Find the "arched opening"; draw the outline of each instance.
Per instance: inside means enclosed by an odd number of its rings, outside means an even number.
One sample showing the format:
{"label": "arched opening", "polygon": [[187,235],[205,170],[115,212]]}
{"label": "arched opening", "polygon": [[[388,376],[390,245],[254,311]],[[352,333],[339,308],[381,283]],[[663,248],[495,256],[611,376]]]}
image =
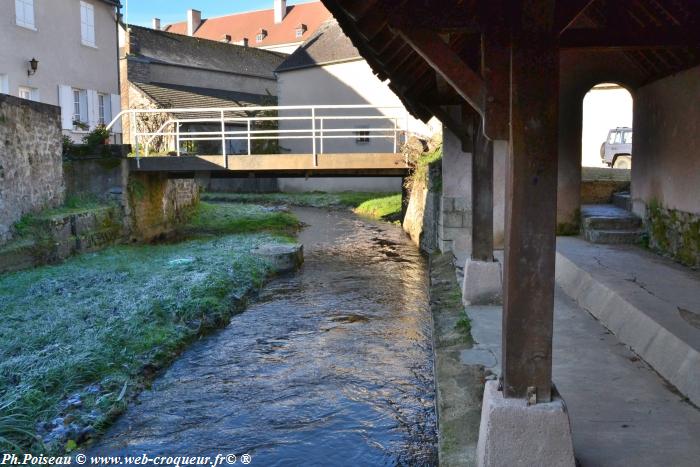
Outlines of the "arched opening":
{"label": "arched opening", "polygon": [[592,87],[583,99],[583,115],[581,145],[581,198],[582,232],[585,239],[594,243],[624,243],[635,244],[640,242],[643,234],[641,219],[631,214],[631,183],[633,120],[633,97],[629,91],[618,84],[610,83],[603,83]]}
{"label": "arched opening", "polygon": [[610,167],[631,169],[631,155],[633,107],[633,99],[631,93],[622,86],[612,83],[603,83],[595,86],[585,95],[583,103],[582,156],[582,167]]}

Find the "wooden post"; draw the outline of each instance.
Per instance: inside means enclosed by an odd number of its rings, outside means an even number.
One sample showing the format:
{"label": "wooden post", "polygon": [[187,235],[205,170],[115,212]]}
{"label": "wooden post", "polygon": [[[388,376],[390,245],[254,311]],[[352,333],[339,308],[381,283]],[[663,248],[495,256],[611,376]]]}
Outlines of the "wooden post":
{"label": "wooden post", "polygon": [[510,153],[507,172],[506,205],[506,248],[504,271],[504,299],[502,345],[503,393],[506,398],[536,398],[537,402],[551,402],[552,348],[557,178],[557,145],[559,74],[559,56],[556,39],[552,31],[554,0],[533,0],[519,4],[512,34],[511,63],[511,122]]}
{"label": "wooden post", "polygon": [[472,260],[489,262],[493,261],[493,142],[486,138],[483,131],[482,119],[477,115],[475,119],[474,130],[474,139],[472,161],[472,252],[471,256]]}

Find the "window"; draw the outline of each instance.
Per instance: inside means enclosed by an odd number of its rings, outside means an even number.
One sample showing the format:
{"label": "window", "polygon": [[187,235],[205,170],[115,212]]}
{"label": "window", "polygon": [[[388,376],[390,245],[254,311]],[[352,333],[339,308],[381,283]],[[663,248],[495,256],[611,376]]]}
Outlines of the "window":
{"label": "window", "polygon": [[81,32],[82,44],[90,46],[96,46],[95,37],[94,8],[92,4],[81,1],[80,5],[81,19]]}
{"label": "window", "polygon": [[16,24],[23,27],[31,29],[35,29],[34,4],[33,0],[15,0]]}
{"label": "window", "polygon": [[[370,133],[369,129],[360,129],[356,131],[355,130],[356,139],[356,143],[359,144],[368,144],[370,141]],[[363,128],[367,128],[365,127],[360,127]]]}
{"label": "window", "polygon": [[24,86],[20,86],[18,90],[18,96],[23,99],[37,101],[39,100],[38,89]]}
{"label": "window", "polygon": [[98,94],[98,102],[99,110],[98,123],[101,125],[106,125],[111,122],[112,117],[111,108],[111,101],[110,95],[104,94]]}
{"label": "window", "polygon": [[265,39],[267,35],[267,31],[263,29],[262,28],[256,36],[256,42],[261,42]]}
{"label": "window", "polygon": [[618,132],[620,131],[616,132],[615,131],[614,144],[621,144],[622,142],[622,132]]}
{"label": "window", "polygon": [[623,136],[623,140],[625,144],[632,144],[632,137],[633,133],[630,131],[626,131],[628,132],[624,132]]}
{"label": "window", "polygon": [[80,89],[73,89],[73,101],[74,105],[73,118],[73,125],[75,130],[84,130],[88,123],[87,91]]}
{"label": "window", "polygon": [[7,94],[9,94],[9,82],[8,75],[6,74],[0,74],[0,93]]}
{"label": "window", "polygon": [[295,33],[295,37],[298,38],[302,38],[303,34],[304,34],[304,30],[302,29],[296,29]]}

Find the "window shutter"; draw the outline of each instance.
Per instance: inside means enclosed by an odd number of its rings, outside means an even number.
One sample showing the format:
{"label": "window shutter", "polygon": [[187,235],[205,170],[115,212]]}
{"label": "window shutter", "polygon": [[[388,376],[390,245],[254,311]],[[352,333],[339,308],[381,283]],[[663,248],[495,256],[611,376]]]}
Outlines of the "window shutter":
{"label": "window shutter", "polygon": [[[111,108],[112,116],[111,114],[112,119],[120,113],[121,109],[121,100],[120,95],[116,94],[111,94],[110,98],[111,102]],[[122,133],[121,117],[114,125],[112,129],[114,133]]]}
{"label": "window shutter", "polygon": [[61,113],[62,129],[67,130],[73,130],[73,123],[74,107],[72,86],[60,85],[58,86],[59,100],[59,105],[61,108]]}
{"label": "window shutter", "polygon": [[93,90],[88,90],[87,93],[88,120],[88,123],[91,129],[98,125],[99,119],[99,106],[98,95],[97,91]]}

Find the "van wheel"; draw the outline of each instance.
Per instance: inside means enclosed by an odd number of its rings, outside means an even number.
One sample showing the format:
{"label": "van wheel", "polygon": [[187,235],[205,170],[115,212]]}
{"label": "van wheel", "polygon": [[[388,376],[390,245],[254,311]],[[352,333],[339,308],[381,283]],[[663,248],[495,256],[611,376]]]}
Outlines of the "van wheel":
{"label": "van wheel", "polygon": [[620,169],[631,169],[631,156],[627,155],[622,155],[616,157],[613,164],[613,168]]}

